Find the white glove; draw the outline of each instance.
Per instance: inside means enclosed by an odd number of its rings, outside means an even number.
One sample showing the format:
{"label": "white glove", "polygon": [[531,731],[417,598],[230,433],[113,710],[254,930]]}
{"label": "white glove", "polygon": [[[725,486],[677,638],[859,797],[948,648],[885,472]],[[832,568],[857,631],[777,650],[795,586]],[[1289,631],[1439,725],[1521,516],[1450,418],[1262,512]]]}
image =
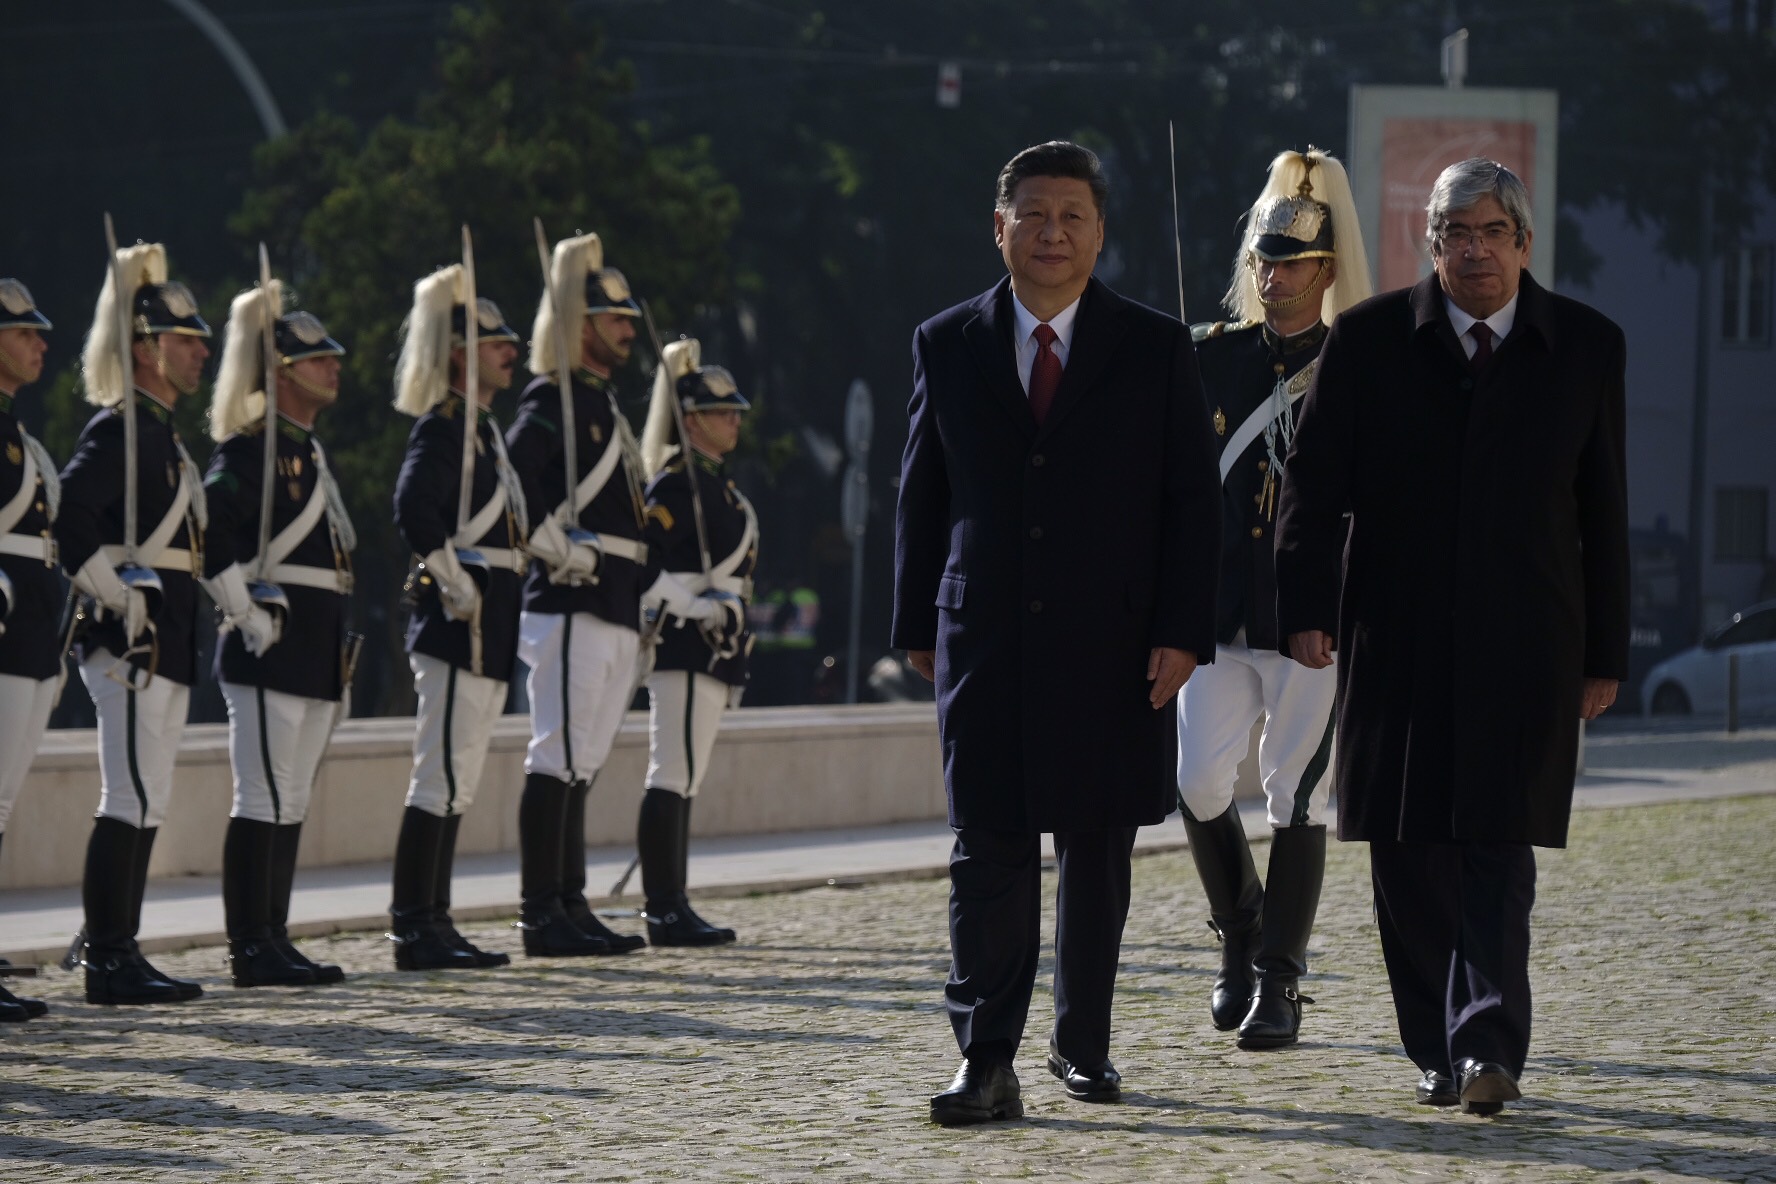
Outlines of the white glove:
{"label": "white glove", "polygon": [[453,547],[447,544],[425,556],[423,561],[437,589],[447,617],[453,620],[466,621],[473,619],[479,607],[481,596],[480,589],[459,562]]}
{"label": "white glove", "polygon": [[224,615],[222,630],[234,629],[239,633],[248,652],[259,658],[280,639],[282,626],[276,616],[252,601],[244,576],[239,564],[232,564],[213,577],[200,582]]}
{"label": "white glove", "polygon": [[718,656],[725,659],[736,656],[746,621],[744,604],[737,595],[718,589],[709,589],[700,598],[711,605],[714,611],[699,627],[705,638]]}
{"label": "white glove", "polygon": [[148,605],[146,595],[140,590],[126,587],[101,551],[94,553],[72,578],[74,585],[106,610],[120,618],[124,626],[127,644],[132,646],[148,626]]}
{"label": "white glove", "polygon": [[683,620],[702,622],[712,620],[717,610],[714,601],[710,600],[707,593],[702,596],[693,593],[670,571],[662,571],[654,583],[643,595],[643,605],[659,605],[667,612]]}
{"label": "white glove", "polygon": [[530,553],[543,561],[549,572],[551,584],[577,586],[592,579],[600,565],[602,553],[596,546],[571,542],[557,518],[550,516],[545,518],[533,529],[528,546]]}

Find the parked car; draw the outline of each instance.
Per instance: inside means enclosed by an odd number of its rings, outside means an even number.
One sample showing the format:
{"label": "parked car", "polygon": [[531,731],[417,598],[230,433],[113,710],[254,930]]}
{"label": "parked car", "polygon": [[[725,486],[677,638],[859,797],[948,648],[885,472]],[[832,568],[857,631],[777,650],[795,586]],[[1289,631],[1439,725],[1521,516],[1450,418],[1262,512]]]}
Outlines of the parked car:
{"label": "parked car", "polygon": [[1720,714],[1726,710],[1729,656],[1737,655],[1739,671],[1739,710],[1745,714],[1776,714],[1776,599],[1748,607],[1705,637],[1701,644],[1679,652],[1651,669],[1642,686],[1643,703],[1648,714]]}

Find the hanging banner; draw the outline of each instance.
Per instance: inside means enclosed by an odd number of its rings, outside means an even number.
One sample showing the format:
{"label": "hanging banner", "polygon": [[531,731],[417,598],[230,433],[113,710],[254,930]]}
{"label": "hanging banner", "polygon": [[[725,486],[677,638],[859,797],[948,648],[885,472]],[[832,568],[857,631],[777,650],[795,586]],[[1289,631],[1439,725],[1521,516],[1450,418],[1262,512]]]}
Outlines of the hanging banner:
{"label": "hanging banner", "polygon": [[1558,94],[1550,90],[1365,86],[1351,88],[1351,145],[1347,163],[1377,292],[1412,286],[1432,269],[1425,233],[1425,208],[1434,180],[1446,166],[1477,155],[1499,161],[1521,177],[1530,191],[1535,233],[1530,267],[1540,282],[1552,289],[1554,276]]}

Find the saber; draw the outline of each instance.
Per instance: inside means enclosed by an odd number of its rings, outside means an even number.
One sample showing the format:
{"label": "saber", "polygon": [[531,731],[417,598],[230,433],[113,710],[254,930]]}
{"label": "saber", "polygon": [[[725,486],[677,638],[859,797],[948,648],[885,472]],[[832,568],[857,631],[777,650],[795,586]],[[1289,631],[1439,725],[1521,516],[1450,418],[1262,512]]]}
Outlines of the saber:
{"label": "saber", "polygon": [[[685,416],[675,389],[670,400],[681,445],[685,453],[686,464],[685,469],[690,486],[694,523],[703,575],[708,582],[712,569],[707,530],[694,459],[690,454],[693,449],[686,430]],[[662,344],[646,301],[639,301],[644,321],[656,356],[662,369],[666,364]]]}
{"label": "saber", "polygon": [[1168,132],[1170,151],[1171,182],[1179,304],[1180,310],[1180,321],[1188,325],[1188,319],[1185,310],[1184,285],[1184,274],[1181,243],[1181,221],[1179,211],[1179,204],[1176,161],[1175,126],[1174,121],[1168,121]]}
{"label": "saber", "polygon": [[258,549],[257,580],[262,583],[271,582],[271,561],[270,546],[277,461],[277,405],[276,401],[277,355],[271,271],[266,246],[262,241],[259,245],[259,285],[262,296],[261,344],[263,361],[264,431],[263,463],[258,530]]}
{"label": "saber", "polygon": [[462,260],[465,316],[464,376],[465,386],[465,420],[456,533],[458,547],[473,547],[477,541],[464,538],[471,516],[471,502],[474,481],[480,405],[478,354],[479,313],[471,234],[468,224],[462,226]]}
{"label": "saber", "polygon": [[[120,318],[119,348],[121,367],[121,412],[123,420],[125,455],[124,475],[125,493],[123,539],[125,565],[136,566],[138,538],[137,427],[133,377],[133,320],[131,314],[133,292],[124,292],[125,279],[118,256],[118,249],[112,216],[108,211],[103,216],[109,256],[109,265]],[[126,640],[126,644],[134,643],[132,638]]]}
{"label": "saber", "polygon": [[545,295],[552,309],[557,352],[556,379],[561,401],[563,451],[566,497],[562,506],[556,509],[564,530],[570,531],[577,526],[578,509],[575,504],[579,479],[577,460],[577,438],[572,390],[572,365],[568,349],[568,337],[561,304],[554,289],[550,246],[539,216],[533,217],[534,236],[545,287]]}

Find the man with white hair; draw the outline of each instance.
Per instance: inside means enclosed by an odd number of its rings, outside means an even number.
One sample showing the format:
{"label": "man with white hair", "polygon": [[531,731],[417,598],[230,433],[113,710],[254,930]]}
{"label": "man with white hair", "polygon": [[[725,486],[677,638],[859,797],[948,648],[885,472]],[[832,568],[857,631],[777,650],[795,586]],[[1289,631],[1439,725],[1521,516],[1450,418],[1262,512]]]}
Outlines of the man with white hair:
{"label": "man with white hair", "polygon": [[[318,770],[339,717],[347,709],[352,645],[348,632],[355,533],[314,426],[317,416],[337,401],[343,348],[311,312],[285,310],[282,284],[241,292],[231,305],[223,358],[212,396],[209,431],[217,443],[204,479],[211,519],[203,565],[203,585],[223,616],[213,669],[227,704],[234,791],[223,850],[222,887],[233,983],[237,987],[326,984],[344,981],[339,966],[315,963],[289,942],[287,924],[300,840]],[[275,465],[267,474],[265,324],[271,319]],[[262,496],[270,483],[270,528],[261,532]]]}
{"label": "man with white hair", "polygon": [[[1273,522],[1298,402],[1312,378],[1318,353],[1336,314],[1370,294],[1368,272],[1348,181],[1338,160],[1317,149],[1284,152],[1273,160],[1267,185],[1250,212],[1224,304],[1236,320],[1195,327],[1197,355],[1220,449],[1223,518],[1216,663],[1201,668],[1180,693],[1178,779],[1181,813],[1221,947],[1222,964],[1211,994],[1211,1014],[1217,1030],[1237,1029],[1240,1049],[1265,1049],[1296,1043],[1304,998],[1298,991],[1324,873],[1334,673],[1303,668],[1277,651]],[[1271,829],[1268,874],[1260,883],[1233,794],[1238,769],[1257,721],[1263,721],[1257,761]]]}
{"label": "man with white hair", "polygon": [[1529,272],[1534,231],[1527,187],[1504,165],[1476,157],[1447,167],[1431,189],[1426,230],[1434,272],[1414,287],[1376,297],[1344,312],[1328,334],[1287,461],[1276,545],[1280,647],[1309,669],[1338,668],[1336,788],[1341,840],[1369,841],[1378,929],[1405,1051],[1419,1069],[1417,1101],[1487,1115],[1516,1099],[1530,1041],[1529,920],[1535,893],[1534,846],[1565,846],[1581,719],[1594,719],[1613,702],[1628,659],[1629,574],[1623,429],[1626,344],[1622,330],[1590,307],[1549,292]]}
{"label": "man with white hair", "polygon": [[[41,377],[47,344],[42,334],[52,327],[23,283],[13,278],[0,278],[0,839],[48,723],[62,670],[58,619],[62,598],[52,533],[60,492],[56,469],[46,450],[20,424],[13,405],[20,389]],[[49,1008],[39,1000],[15,997],[0,986],[0,1022],[16,1022],[46,1014]]]}
{"label": "man with white hair", "polygon": [[[185,1001],[202,996],[199,984],[165,977],[142,957],[136,939],[152,848],[172,794],[173,770],[186,721],[190,688],[198,677],[195,631],[206,508],[200,476],[172,421],[175,402],[199,391],[211,332],[188,288],[168,279],[166,251],[159,243],[120,248],[100,294],[81,362],[86,399],[100,409],[89,419],[61,476],[62,498],[54,529],[62,565],[83,597],[80,613],[87,626],[75,645],[80,673],[98,714],[101,795],[83,875],[85,992],[90,1004],[141,1004]],[[137,538],[126,540],[126,399],[134,407]]]}

